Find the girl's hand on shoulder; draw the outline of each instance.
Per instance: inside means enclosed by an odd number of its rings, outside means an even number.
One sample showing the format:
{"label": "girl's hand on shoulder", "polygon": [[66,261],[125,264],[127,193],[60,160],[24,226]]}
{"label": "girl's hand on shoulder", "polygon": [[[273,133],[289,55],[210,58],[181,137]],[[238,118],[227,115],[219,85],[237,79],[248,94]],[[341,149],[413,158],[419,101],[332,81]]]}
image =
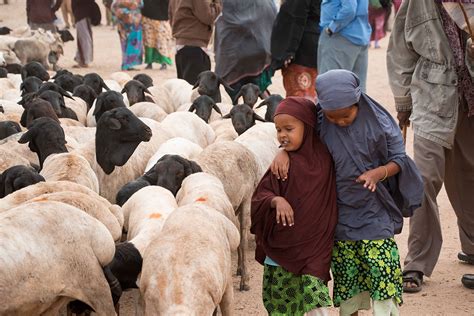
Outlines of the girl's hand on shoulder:
{"label": "girl's hand on shoulder", "polygon": [[377,183],[383,178],[385,174],[383,169],[381,168],[374,168],[376,169],[369,170],[365,172],[356,179],[357,184],[358,183],[363,183],[363,186],[368,189],[372,192],[375,192]]}
{"label": "girl's hand on shoulder", "polygon": [[288,153],[284,150],[280,150],[275,157],[270,167],[272,174],[274,174],[277,178],[278,179],[282,179],[280,180],[284,181],[287,179],[289,167],[290,162]]}
{"label": "girl's hand on shoulder", "polygon": [[275,200],[276,218],[277,223],[280,224],[280,223],[284,226],[290,226],[290,227],[294,225],[294,213],[292,208],[290,204],[282,197],[275,197],[274,200]]}

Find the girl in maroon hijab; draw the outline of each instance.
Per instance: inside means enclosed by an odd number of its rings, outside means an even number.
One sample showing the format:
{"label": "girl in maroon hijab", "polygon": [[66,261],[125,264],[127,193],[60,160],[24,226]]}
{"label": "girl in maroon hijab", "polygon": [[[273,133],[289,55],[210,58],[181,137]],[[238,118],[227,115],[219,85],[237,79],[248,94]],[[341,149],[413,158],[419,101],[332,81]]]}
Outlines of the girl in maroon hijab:
{"label": "girl in maroon hijab", "polygon": [[289,154],[291,166],[287,181],[280,180],[269,171],[265,174],[257,188],[252,199],[251,221],[251,232],[255,234],[257,243],[256,260],[264,265],[263,292],[264,305],[270,315],[327,315],[326,307],[331,306],[331,301],[327,284],[330,278],[329,274],[334,233],[337,222],[336,193],[334,168],[332,159],[326,147],[316,134],[316,107],[312,101],[299,97],[289,97],[282,101],[275,112],[274,119],[280,146]]}

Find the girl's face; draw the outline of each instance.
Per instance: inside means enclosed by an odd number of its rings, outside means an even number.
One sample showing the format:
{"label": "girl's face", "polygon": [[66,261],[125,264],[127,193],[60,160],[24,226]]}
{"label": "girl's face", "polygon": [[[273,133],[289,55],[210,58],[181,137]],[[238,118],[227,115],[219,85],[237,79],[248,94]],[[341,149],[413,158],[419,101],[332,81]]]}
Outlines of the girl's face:
{"label": "girl's face", "polygon": [[303,141],[304,133],[304,123],[292,116],[287,114],[280,114],[274,117],[274,122],[276,127],[278,140],[282,148],[286,151],[294,151],[298,150],[301,146]]}
{"label": "girl's face", "polygon": [[352,106],[345,108],[337,110],[323,110],[323,114],[324,113],[326,118],[333,124],[337,125],[341,127],[346,127],[352,124],[355,119],[357,116],[358,110],[358,106],[356,105],[352,105]]}

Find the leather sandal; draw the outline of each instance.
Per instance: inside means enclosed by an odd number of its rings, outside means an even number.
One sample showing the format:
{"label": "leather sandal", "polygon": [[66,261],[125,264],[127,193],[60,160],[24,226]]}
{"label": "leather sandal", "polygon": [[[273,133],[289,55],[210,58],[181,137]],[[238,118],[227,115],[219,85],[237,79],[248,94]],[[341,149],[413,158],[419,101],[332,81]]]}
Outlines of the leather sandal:
{"label": "leather sandal", "polygon": [[474,274],[466,274],[462,277],[461,281],[463,285],[467,288],[472,289],[474,289]]}
{"label": "leather sandal", "polygon": [[474,265],[474,255],[470,254],[467,254],[461,251],[461,252],[458,253],[458,259],[469,264]]}
{"label": "leather sandal", "polygon": [[[403,274],[403,283],[404,283],[403,287],[403,291],[406,293],[416,293],[421,291],[423,282],[423,273],[419,271],[404,271]],[[415,287],[411,287],[405,286],[405,283],[411,283],[416,285]]]}

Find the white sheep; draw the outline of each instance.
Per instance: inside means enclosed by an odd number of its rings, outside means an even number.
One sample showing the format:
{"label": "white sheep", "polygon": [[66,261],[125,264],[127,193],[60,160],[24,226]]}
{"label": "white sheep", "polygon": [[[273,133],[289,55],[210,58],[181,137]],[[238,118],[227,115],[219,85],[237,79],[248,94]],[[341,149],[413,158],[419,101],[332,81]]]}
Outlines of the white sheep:
{"label": "white sheep", "polygon": [[118,92],[121,92],[122,90],[122,85],[118,82],[115,80],[104,80],[104,82],[107,86],[111,90]]}
{"label": "white sheep", "polygon": [[[232,108],[233,104],[223,103],[217,103],[217,105],[221,111],[222,115],[217,112],[217,111],[213,109],[211,113],[211,115],[209,119],[209,124],[213,122],[218,120],[222,120],[222,116],[228,114]],[[177,112],[185,111],[189,111],[190,107],[191,107],[192,103],[183,103],[177,110]]]}
{"label": "white sheep", "polygon": [[148,102],[138,102],[140,103],[136,103],[129,108],[137,117],[144,117],[152,119],[158,122],[161,122],[167,115],[167,114],[163,109],[163,108],[154,103]]}
{"label": "white sheep", "polygon": [[142,295],[145,315],[212,315],[219,305],[223,315],[233,315],[233,286],[231,268],[231,252],[236,249],[239,243],[239,233],[234,224],[227,218],[211,207],[197,203],[180,207],[170,214],[157,238],[150,244],[145,252],[139,286]]}
{"label": "white sheep", "polygon": [[15,89],[20,90],[20,87],[23,80],[22,79],[20,74],[14,74],[8,73],[7,77],[13,85],[14,85]]}
{"label": "white sheep", "polygon": [[216,136],[215,143],[226,141],[232,141],[234,140],[239,136],[235,130],[231,120],[227,119],[223,119],[219,120],[215,120],[209,124],[214,131]]}
{"label": "white sheep", "polygon": [[59,118],[60,123],[62,127],[68,126],[69,127],[85,127],[82,123],[76,120],[68,118]]}
{"label": "white sheep", "polygon": [[7,169],[16,165],[21,165],[30,166],[31,164],[29,160],[18,155],[18,153],[7,149],[2,146],[0,146],[0,173],[2,173]]}
{"label": "white sheep", "polygon": [[85,101],[79,97],[74,97],[74,99],[64,98],[65,104],[65,106],[69,108],[74,111],[74,112],[77,116],[79,122],[83,124],[85,126],[87,122],[87,105]]}
{"label": "white sheep", "polygon": [[179,155],[184,158],[192,160],[198,156],[203,150],[200,146],[193,142],[187,139],[180,137],[175,137],[170,139],[169,139],[161,145],[156,153],[151,157],[146,166],[145,171],[150,170],[157,162],[160,158],[167,154],[174,155]]}
{"label": "white sheep", "polygon": [[96,128],[94,127],[90,127],[70,126],[62,126],[63,129],[66,136],[70,138],[75,140],[77,143],[81,144],[89,142],[95,138]]}
{"label": "white sheep", "polygon": [[[110,78],[115,81],[123,88],[126,83],[131,80],[132,80],[132,77],[128,74],[124,72],[115,72],[110,75]],[[110,87],[109,87],[109,88],[113,89]]]}
{"label": "white sheep", "polygon": [[9,89],[5,90],[1,96],[4,100],[15,102],[18,102],[22,99],[21,94],[21,93],[18,89],[14,88],[15,89]]}
{"label": "white sheep", "polygon": [[274,123],[267,122],[255,125],[236,138],[235,141],[243,145],[252,152],[259,166],[258,179],[261,179],[271,164],[278,151],[279,145],[277,138],[277,134]]}
{"label": "white sheep", "polygon": [[47,181],[70,181],[85,186],[98,194],[99,194],[99,183],[96,175],[89,163],[84,157],[73,153],[61,153],[59,154],[54,154],[47,157],[43,164],[43,167],[40,173],[45,179]]}
{"label": "white sheep", "polygon": [[12,83],[8,78],[0,78],[0,99],[3,99],[3,95],[5,92],[6,91],[11,89],[15,89],[15,87]]}
{"label": "white sheep", "polygon": [[189,112],[176,112],[168,115],[161,123],[162,128],[166,130],[174,137],[182,137],[192,141],[199,145],[200,147],[204,148],[213,143],[215,139],[215,134],[212,128],[200,118],[194,114]]}
{"label": "white sheep", "polygon": [[4,53],[0,51],[0,66],[3,67],[7,65],[7,64],[4,57]]}
{"label": "white sheep", "polygon": [[240,287],[241,290],[248,290],[248,278],[246,264],[247,230],[250,226],[248,220],[250,212],[251,198],[256,187],[259,181],[258,175],[259,167],[254,157],[253,153],[241,144],[233,141],[227,141],[225,142],[215,143],[205,148],[196,161],[203,171],[211,174],[220,179],[236,214],[239,218],[241,239],[238,254],[238,272],[242,275]]}
{"label": "white sheep", "polygon": [[98,315],[115,315],[109,282],[105,279],[103,268],[113,259],[115,247],[113,239],[103,224],[75,207],[59,202],[36,202],[25,204],[0,214],[0,267],[0,293],[2,300],[0,307],[0,314],[17,315],[58,315],[61,307],[73,300],[79,300],[90,306]]}
{"label": "white sheep", "polygon": [[175,112],[176,109],[173,102],[172,98],[171,98],[169,90],[162,86],[152,86],[148,88],[151,94],[150,97],[153,99],[154,103],[161,107],[165,112],[169,114],[170,113]]}
{"label": "white sheep", "polygon": [[[181,104],[192,102],[192,98],[191,97],[193,93],[192,86],[186,81],[182,79],[172,78],[174,79],[168,79],[161,85],[169,91],[170,98],[172,103],[173,111],[176,111]],[[152,90],[149,91],[155,96]]]}

